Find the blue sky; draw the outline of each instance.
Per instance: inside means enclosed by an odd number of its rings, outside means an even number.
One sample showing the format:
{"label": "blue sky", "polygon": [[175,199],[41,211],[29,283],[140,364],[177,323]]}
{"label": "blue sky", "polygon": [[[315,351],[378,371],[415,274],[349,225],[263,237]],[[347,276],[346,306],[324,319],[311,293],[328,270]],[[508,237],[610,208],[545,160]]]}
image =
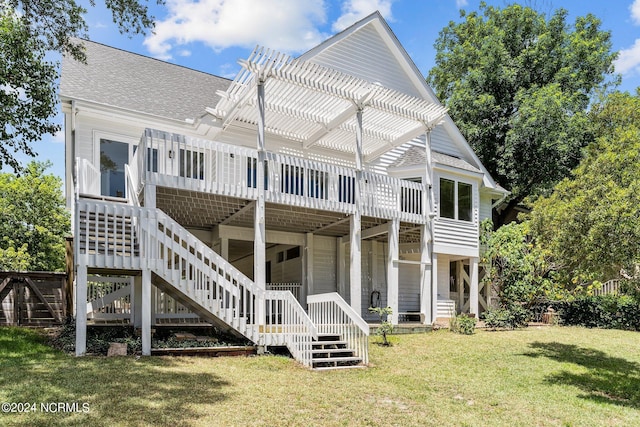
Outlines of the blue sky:
{"label": "blue sky", "polygon": [[[166,6],[152,8],[157,23],[155,35],[128,37],[120,34],[112,21],[110,13],[102,6],[88,7],[87,21],[91,40],[221,76],[233,77],[238,70],[237,59],[246,58],[257,44],[295,55],[303,52],[376,10],[380,11],[421,72],[426,75],[434,63],[435,52],[433,46],[440,30],[451,21],[460,21],[460,8],[470,11],[477,10],[480,0],[185,0],[166,0]],[[513,2],[534,6],[537,10],[548,13],[561,7],[569,10],[569,23],[577,17],[592,13],[602,21],[602,28],[612,32],[613,50],[621,52],[615,68],[622,76],[621,90],[634,91],[640,84],[640,0],[523,0],[519,1],[490,0],[486,3],[502,7]],[[50,160],[54,163],[51,172],[64,177],[64,143],[62,133],[52,137],[48,136],[34,146],[40,160]],[[62,113],[57,118],[62,123]]]}

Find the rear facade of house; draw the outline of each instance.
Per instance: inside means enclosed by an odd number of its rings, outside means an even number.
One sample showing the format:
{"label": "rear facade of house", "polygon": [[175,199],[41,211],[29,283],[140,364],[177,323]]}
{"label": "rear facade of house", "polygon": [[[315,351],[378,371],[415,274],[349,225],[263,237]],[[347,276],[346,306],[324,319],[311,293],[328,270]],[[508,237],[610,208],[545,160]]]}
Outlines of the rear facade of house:
{"label": "rear facade of house", "polygon": [[87,64],[63,60],[60,96],[65,116],[67,201],[73,215],[76,284],[77,354],[84,354],[87,322],[128,321],[142,328],[143,353],[150,354],[152,325],[164,322],[207,322],[263,346],[285,346],[304,364],[314,367],[322,340],[345,342],[355,360],[366,362],[367,323],[378,320],[368,307],[392,307],[391,323],[416,322],[428,324],[458,312],[481,313],[490,303],[489,290],[481,286],[479,226],[506,192],[493,181],[380,15],[376,12],[296,59],[261,47],[240,63],[241,72],[230,80],[86,41]]}

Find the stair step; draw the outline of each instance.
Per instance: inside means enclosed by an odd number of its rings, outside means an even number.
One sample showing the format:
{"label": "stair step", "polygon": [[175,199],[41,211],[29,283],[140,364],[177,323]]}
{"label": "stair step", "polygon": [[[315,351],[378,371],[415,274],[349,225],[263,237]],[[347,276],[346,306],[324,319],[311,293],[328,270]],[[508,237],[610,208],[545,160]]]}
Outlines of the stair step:
{"label": "stair step", "polygon": [[313,363],[319,362],[323,363],[330,362],[350,362],[359,361],[363,360],[360,357],[356,356],[340,356],[342,357],[322,358],[312,358]]}
{"label": "stair step", "polygon": [[340,335],[332,334],[318,334],[318,342],[333,341],[339,341],[341,340],[341,336]]}
{"label": "stair step", "polygon": [[353,350],[348,348],[336,348],[332,349],[312,349],[312,354],[343,353],[352,353],[353,355]]}
{"label": "stair step", "polygon": [[356,364],[358,365],[348,365],[332,366],[314,367],[313,369],[314,371],[318,371],[346,369],[362,369],[366,368],[366,366],[361,364]]}

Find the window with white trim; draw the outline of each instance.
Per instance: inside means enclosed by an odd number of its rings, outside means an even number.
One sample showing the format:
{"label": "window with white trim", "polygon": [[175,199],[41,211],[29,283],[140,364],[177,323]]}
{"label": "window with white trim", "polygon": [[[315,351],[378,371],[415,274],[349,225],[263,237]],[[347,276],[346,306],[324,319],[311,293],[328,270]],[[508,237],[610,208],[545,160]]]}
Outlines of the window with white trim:
{"label": "window with white trim", "polygon": [[463,221],[472,221],[473,203],[473,189],[472,185],[467,183],[444,178],[440,178],[439,211],[439,216],[443,218],[457,219]]}

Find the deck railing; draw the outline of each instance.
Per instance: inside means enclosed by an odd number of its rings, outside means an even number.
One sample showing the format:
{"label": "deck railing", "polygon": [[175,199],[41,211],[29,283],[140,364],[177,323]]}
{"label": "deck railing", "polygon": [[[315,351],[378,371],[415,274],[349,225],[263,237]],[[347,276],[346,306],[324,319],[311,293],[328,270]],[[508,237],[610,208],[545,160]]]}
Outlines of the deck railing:
{"label": "deck railing", "polygon": [[[344,166],[270,152],[266,153],[264,182],[258,183],[257,170],[258,152],[254,149],[147,129],[132,160],[138,169],[132,168],[131,177],[156,185],[255,200],[262,189],[268,202],[350,214],[355,212],[357,198],[355,192],[356,170]],[[363,172],[360,197],[363,214],[390,219],[396,218],[417,223],[424,223],[422,200],[422,184],[371,172]]]}
{"label": "deck railing", "polygon": [[594,295],[609,295],[618,294],[620,290],[620,279],[613,279],[603,283],[601,287],[593,290]]}
{"label": "deck railing", "polygon": [[100,186],[101,178],[100,172],[88,159],[76,158],[77,168],[78,190],[80,194],[99,195],[101,194],[101,190]]}
{"label": "deck railing", "polygon": [[293,357],[304,365],[310,367],[312,366],[312,351],[313,341],[318,339],[318,332],[316,327],[302,307],[289,291],[265,291],[266,321],[264,332],[265,345],[278,346],[287,346]]}
{"label": "deck railing", "polygon": [[266,290],[281,291],[287,291],[292,293],[296,300],[300,300],[301,291],[302,285],[301,283],[266,283]]}
{"label": "deck railing", "polygon": [[307,297],[309,315],[312,321],[316,326],[319,334],[328,334],[341,336],[343,340],[347,341],[350,348],[356,350],[356,355],[362,358],[364,364],[368,363],[368,346],[369,326],[338,293],[327,293],[321,294],[311,295]]}

